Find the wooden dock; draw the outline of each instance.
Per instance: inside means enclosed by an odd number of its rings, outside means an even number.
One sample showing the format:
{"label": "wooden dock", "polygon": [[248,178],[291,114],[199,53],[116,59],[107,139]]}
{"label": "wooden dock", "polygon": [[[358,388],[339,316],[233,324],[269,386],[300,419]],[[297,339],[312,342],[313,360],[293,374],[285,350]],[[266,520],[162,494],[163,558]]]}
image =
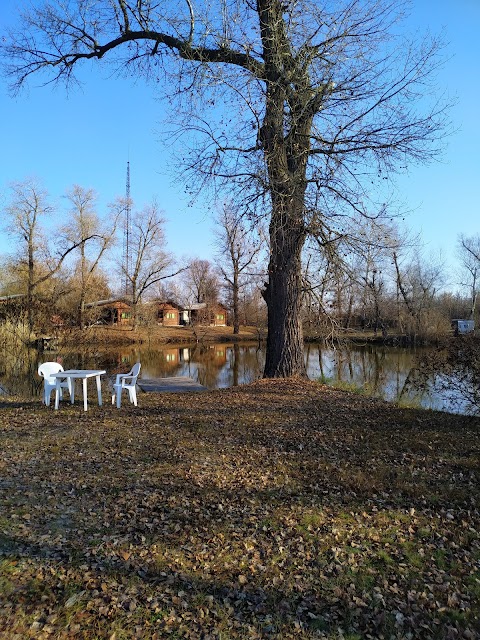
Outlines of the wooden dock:
{"label": "wooden dock", "polygon": [[137,379],[137,385],[142,391],[147,392],[198,392],[207,391],[207,388],[201,385],[190,377],[177,376],[178,377],[145,379]]}

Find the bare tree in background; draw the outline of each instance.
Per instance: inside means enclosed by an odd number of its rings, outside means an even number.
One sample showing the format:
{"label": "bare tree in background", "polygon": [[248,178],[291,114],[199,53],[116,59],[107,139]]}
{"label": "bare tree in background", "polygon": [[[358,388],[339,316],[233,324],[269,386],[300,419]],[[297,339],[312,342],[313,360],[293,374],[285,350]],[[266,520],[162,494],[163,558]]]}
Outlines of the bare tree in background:
{"label": "bare tree in background", "polygon": [[118,219],[118,215],[112,218],[106,223],[101,222],[95,209],[97,196],[93,190],[74,185],[67,193],[66,197],[70,205],[68,224],[64,226],[63,233],[67,241],[78,245],[79,258],[76,267],[79,286],[78,295],[77,320],[79,328],[83,330],[85,323],[85,305],[90,283],[94,280],[100,261],[109,247],[113,244]]}
{"label": "bare tree in background", "polygon": [[73,81],[75,69],[83,61],[105,60],[122,72],[156,82],[166,78],[170,98],[176,95],[174,106],[191,143],[191,154],[185,153],[184,177],[195,174],[198,190],[213,177],[244,202],[257,203],[269,211],[269,268],[264,294],[268,309],[268,340],[264,376],[273,377],[305,375],[301,319],[302,285],[301,252],[309,233],[325,241],[340,233],[345,218],[381,214],[385,197],[381,187],[376,207],[374,187],[404,168],[407,161],[427,162],[439,151],[435,144],[444,134],[444,105],[438,105],[432,79],[439,63],[439,42],[425,38],[413,44],[396,26],[406,6],[401,0],[301,0],[292,3],[281,0],[215,0],[211,2],[163,2],[107,0],[47,3],[37,0],[31,9],[24,10],[18,30],[7,35],[1,50],[15,89],[21,87],[32,74],[40,74],[46,81]]}
{"label": "bare tree in background", "polygon": [[383,329],[382,308],[386,293],[392,251],[404,245],[399,239],[399,234],[394,223],[380,220],[362,218],[343,230],[343,234],[319,245],[316,240],[308,242],[307,247],[304,275],[305,285],[306,317],[312,331],[320,331],[322,337],[337,337],[343,333],[342,329],[349,329],[352,322],[360,319],[362,328],[372,327],[376,335],[379,328]]}
{"label": "bare tree in background", "polygon": [[131,294],[132,312],[132,326],[135,331],[138,318],[138,306],[144,293],[152,286],[167,278],[172,277],[176,273],[166,274],[167,268],[173,264],[173,258],[165,250],[166,245],[163,227],[164,219],[158,204],[154,201],[140,212],[136,212],[132,217],[130,240],[131,258],[132,266],[130,271],[126,272],[126,267],[122,262],[123,275],[128,281]]}
{"label": "bare tree in background", "polygon": [[408,246],[408,233],[402,236],[394,221],[389,222],[372,220],[363,220],[350,243],[353,251],[353,260],[350,267],[350,271],[358,289],[359,302],[362,318],[362,327],[369,325],[377,336],[377,330],[381,329],[384,336],[386,330],[383,306],[386,300],[388,281],[394,275],[391,271],[392,253],[398,254]]}
{"label": "bare tree in background", "polygon": [[183,283],[190,303],[212,303],[217,302],[219,294],[219,284],[217,276],[210,261],[197,258],[193,258],[188,267],[184,272],[183,277]]}
{"label": "bare tree in background", "polygon": [[[445,274],[443,260],[432,256],[428,259],[423,258],[418,251],[406,259],[403,264],[396,247],[392,254],[397,281],[397,285],[403,307],[407,312],[404,319],[399,314],[399,329],[407,333],[412,342],[422,341],[430,337],[437,336],[444,332],[437,324],[440,318],[436,317],[435,303],[436,297],[445,282]],[[449,327],[449,323],[446,319],[442,319],[443,324]]]}
{"label": "bare tree in background", "polygon": [[20,283],[21,292],[26,294],[27,323],[31,332],[35,325],[35,306],[40,288],[48,282],[52,282],[53,277],[59,272],[65,260],[70,253],[91,238],[94,234],[80,238],[70,240],[60,248],[52,250],[52,230],[48,235],[43,226],[44,219],[53,214],[53,209],[48,200],[48,195],[45,189],[34,179],[28,179],[23,182],[16,182],[11,185],[11,200],[5,210],[8,221],[7,229],[11,237],[19,241],[16,254],[17,274],[25,273],[25,282]]}
{"label": "bare tree in background", "polygon": [[230,204],[224,204],[216,219],[218,229],[216,233],[219,261],[219,267],[222,275],[228,286],[231,296],[233,311],[233,333],[238,334],[240,330],[240,313],[239,308],[240,290],[247,285],[256,277],[252,272],[257,258],[261,250],[261,239],[259,235],[254,236],[253,231],[246,226],[244,216],[239,209]]}
{"label": "bare tree in background", "polygon": [[470,300],[470,319],[474,319],[478,294],[480,278],[480,235],[472,236],[468,237],[462,234],[458,238],[458,253],[462,268],[464,273],[467,277],[467,282],[462,282],[462,285],[468,288]]}
{"label": "bare tree in background", "polygon": [[335,332],[336,321],[328,311],[328,294],[331,289],[334,264],[331,256],[324,246],[320,251],[316,242],[309,242],[306,247],[304,261],[304,297],[305,315],[304,319],[310,337],[321,338],[331,338]]}

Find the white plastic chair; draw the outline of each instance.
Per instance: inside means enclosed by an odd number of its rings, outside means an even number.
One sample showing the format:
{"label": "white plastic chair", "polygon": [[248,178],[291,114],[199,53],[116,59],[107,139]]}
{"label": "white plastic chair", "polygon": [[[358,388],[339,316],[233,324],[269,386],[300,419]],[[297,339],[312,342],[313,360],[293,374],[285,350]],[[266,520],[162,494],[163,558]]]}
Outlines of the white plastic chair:
{"label": "white plastic chair", "polygon": [[[45,362],[38,367],[38,375],[44,378],[44,386],[42,402],[48,407],[50,404],[51,394],[56,388],[56,378],[51,376],[51,374],[60,372],[64,370],[63,366],[56,362]],[[63,390],[64,388],[68,389],[70,396],[72,392],[71,387],[71,379],[60,380],[60,400],[63,396]]]}
{"label": "white plastic chair", "polygon": [[128,390],[130,402],[137,406],[136,383],[141,367],[141,363],[137,362],[129,372],[125,374],[117,374],[115,383],[113,386],[114,391],[112,395],[112,404],[116,401],[117,408],[120,408],[121,404],[121,397],[123,389]]}

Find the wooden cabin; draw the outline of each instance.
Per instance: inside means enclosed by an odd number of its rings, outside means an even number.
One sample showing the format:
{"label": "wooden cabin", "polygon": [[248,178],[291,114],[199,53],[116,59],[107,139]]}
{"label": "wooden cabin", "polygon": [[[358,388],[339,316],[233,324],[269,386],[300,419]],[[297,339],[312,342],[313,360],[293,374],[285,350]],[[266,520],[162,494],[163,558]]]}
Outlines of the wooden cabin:
{"label": "wooden cabin", "polygon": [[129,324],[131,321],[132,313],[131,304],[124,298],[103,300],[89,303],[85,305],[85,309],[95,309],[98,313],[101,321],[107,324]]}
{"label": "wooden cabin", "polygon": [[227,309],[222,303],[197,303],[186,307],[183,311],[183,321],[187,324],[194,324],[208,326],[227,326]]}
{"label": "wooden cabin", "polygon": [[211,310],[213,314],[212,319],[213,317],[213,326],[227,326],[227,307],[220,303],[216,303],[215,305],[212,305]]}
{"label": "wooden cabin", "polygon": [[157,322],[164,326],[179,326],[181,323],[181,314],[182,308],[178,305],[172,301],[163,302],[157,303]]}

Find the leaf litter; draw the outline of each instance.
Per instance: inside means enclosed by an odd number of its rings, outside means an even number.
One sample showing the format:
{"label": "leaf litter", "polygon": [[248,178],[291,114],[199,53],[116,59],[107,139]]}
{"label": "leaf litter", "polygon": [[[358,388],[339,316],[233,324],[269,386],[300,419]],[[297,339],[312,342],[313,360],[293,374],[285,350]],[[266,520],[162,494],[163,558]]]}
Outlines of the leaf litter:
{"label": "leaf litter", "polygon": [[30,401],[3,402],[0,417],[0,639],[35,638],[124,639],[193,638],[197,639],[384,638],[480,638],[479,419],[399,407],[307,381],[264,380],[245,386],[199,394],[141,394],[139,407],[91,407],[87,413],[65,403],[58,412]]}

